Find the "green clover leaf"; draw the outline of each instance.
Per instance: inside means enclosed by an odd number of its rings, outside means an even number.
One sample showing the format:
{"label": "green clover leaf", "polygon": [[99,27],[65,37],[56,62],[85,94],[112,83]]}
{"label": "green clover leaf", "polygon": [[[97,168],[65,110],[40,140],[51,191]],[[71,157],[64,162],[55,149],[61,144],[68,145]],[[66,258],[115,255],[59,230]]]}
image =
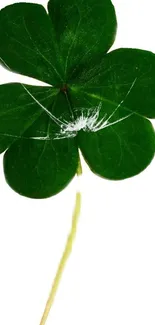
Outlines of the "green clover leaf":
{"label": "green clover leaf", "polygon": [[[118,49],[114,51],[109,51],[115,39],[117,25],[115,11],[110,0],[49,0],[47,10],[39,4],[25,3],[17,3],[6,7],[0,11],[0,62],[6,69],[45,82],[46,86],[35,86],[19,83],[0,84],[0,153],[4,153],[4,172],[7,183],[19,194],[32,198],[47,198],[58,193],[65,188],[75,175],[81,175],[82,171],[79,156],[79,149],[91,170],[96,174],[102,177],[114,180],[121,180],[138,174],[148,166],[154,157],[155,147],[155,133],[150,119],[155,117],[155,54],[147,51],[136,49]],[[76,233],[81,204],[81,193],[77,190],[75,206],[73,213],[71,230],[47,301],[40,325],[45,325],[58,288],[63,271],[70,254]]]}
{"label": "green clover leaf", "polygon": [[155,55],[151,52],[135,49],[120,49],[108,52],[114,41],[117,27],[115,11],[110,0],[68,0],[64,2],[60,0],[51,0],[48,4],[48,13],[42,5],[26,3],[19,3],[8,6],[0,11],[0,62],[6,68],[17,73],[38,79],[48,84],[47,87],[33,86],[15,83],[0,85],[0,153],[4,152],[4,171],[7,182],[16,191],[22,195],[33,198],[45,198],[56,194],[66,187],[77,172],[79,157],[78,149],[80,149],[91,170],[99,176],[115,180],[123,179],[136,175],[146,168],[154,157],[155,143],[154,130],[149,119],[155,117]]}

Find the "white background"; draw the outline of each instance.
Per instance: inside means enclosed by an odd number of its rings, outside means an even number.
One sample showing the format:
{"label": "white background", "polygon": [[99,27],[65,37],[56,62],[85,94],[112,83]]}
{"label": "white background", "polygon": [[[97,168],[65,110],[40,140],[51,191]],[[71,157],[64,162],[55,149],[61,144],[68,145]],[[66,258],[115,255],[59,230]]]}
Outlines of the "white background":
{"label": "white background", "polygon": [[[155,190],[155,159],[144,172],[133,178],[123,181],[115,182],[102,179],[92,174],[84,164],[83,183],[82,184],[83,204],[77,236],[72,255],[68,263],[52,310],[47,325],[74,325],[84,324],[95,325],[155,325]],[[71,223],[71,217],[76,188],[76,178],[68,188],[55,197],[44,200],[33,200],[22,197],[11,190],[4,180],[1,155],[0,160],[0,325],[38,325],[59,260],[61,256]],[[135,47],[155,51],[155,7],[154,0],[113,0],[116,9],[118,21],[118,32],[114,48],[123,47]],[[0,67],[0,83],[12,81],[27,81],[28,79],[14,75]],[[0,0],[0,8],[13,2],[8,0]],[[45,0],[29,1],[47,5]]]}

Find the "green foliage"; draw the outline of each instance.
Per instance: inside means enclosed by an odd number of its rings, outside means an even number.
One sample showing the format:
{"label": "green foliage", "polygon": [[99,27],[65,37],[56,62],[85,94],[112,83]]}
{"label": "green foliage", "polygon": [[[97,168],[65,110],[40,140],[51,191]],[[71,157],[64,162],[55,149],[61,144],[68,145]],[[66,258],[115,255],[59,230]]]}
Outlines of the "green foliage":
{"label": "green foliage", "polygon": [[93,172],[102,177],[115,180],[123,179],[136,175],[146,168],[154,157],[155,143],[155,137],[154,130],[148,118],[155,118],[155,55],[147,51],[135,49],[120,49],[108,52],[114,41],[117,27],[116,17],[114,8],[110,0],[65,0],[50,0],[48,4],[48,13],[42,5],[26,3],[17,3],[6,7],[0,11],[0,62],[6,69],[47,82],[47,87],[25,85],[18,83],[5,84],[0,86],[0,153],[4,152],[4,171],[7,182],[16,191],[25,196],[33,198],[45,198],[57,194],[69,183],[76,173],[79,158],[78,149],[80,149],[86,161]]}

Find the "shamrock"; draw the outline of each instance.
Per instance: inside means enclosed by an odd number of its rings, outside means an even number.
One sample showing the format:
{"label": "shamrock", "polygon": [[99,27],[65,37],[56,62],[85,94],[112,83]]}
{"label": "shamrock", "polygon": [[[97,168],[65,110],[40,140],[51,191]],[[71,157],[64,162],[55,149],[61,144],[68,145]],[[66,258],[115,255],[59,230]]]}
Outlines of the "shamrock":
{"label": "shamrock", "polygon": [[110,0],[65,0],[49,0],[48,5],[48,12],[42,5],[30,3],[18,3],[5,7],[0,12],[0,62],[7,69],[45,82],[47,86],[34,86],[17,83],[1,84],[0,89],[0,153],[4,152],[4,171],[7,182],[16,191],[22,195],[33,198],[45,198],[56,194],[66,187],[76,173],[79,159],[79,148],[92,171],[99,176],[114,180],[121,180],[138,174],[148,166],[154,156],[155,142],[154,130],[148,118],[155,118],[155,57],[153,53],[143,50],[124,48],[108,52],[114,41],[117,27],[116,17],[114,8]]}

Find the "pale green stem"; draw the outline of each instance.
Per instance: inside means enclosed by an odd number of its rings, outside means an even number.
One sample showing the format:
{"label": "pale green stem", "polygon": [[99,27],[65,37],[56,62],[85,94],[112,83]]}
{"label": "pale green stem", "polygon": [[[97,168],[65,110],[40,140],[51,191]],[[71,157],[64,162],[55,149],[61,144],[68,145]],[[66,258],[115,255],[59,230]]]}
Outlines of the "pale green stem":
{"label": "pale green stem", "polygon": [[[77,230],[77,226],[79,218],[81,207],[81,193],[78,191],[76,194],[76,198],[75,205],[72,218],[72,225],[70,233],[68,237],[64,252],[60,261],[56,275],[54,279],[50,293],[45,308],[40,324],[41,325],[45,325],[46,322],[55,299],[56,295],[65,267],[69,257],[72,251],[73,244],[76,234]],[[82,175],[82,169],[80,159],[77,171],[77,176],[78,176]]]}

